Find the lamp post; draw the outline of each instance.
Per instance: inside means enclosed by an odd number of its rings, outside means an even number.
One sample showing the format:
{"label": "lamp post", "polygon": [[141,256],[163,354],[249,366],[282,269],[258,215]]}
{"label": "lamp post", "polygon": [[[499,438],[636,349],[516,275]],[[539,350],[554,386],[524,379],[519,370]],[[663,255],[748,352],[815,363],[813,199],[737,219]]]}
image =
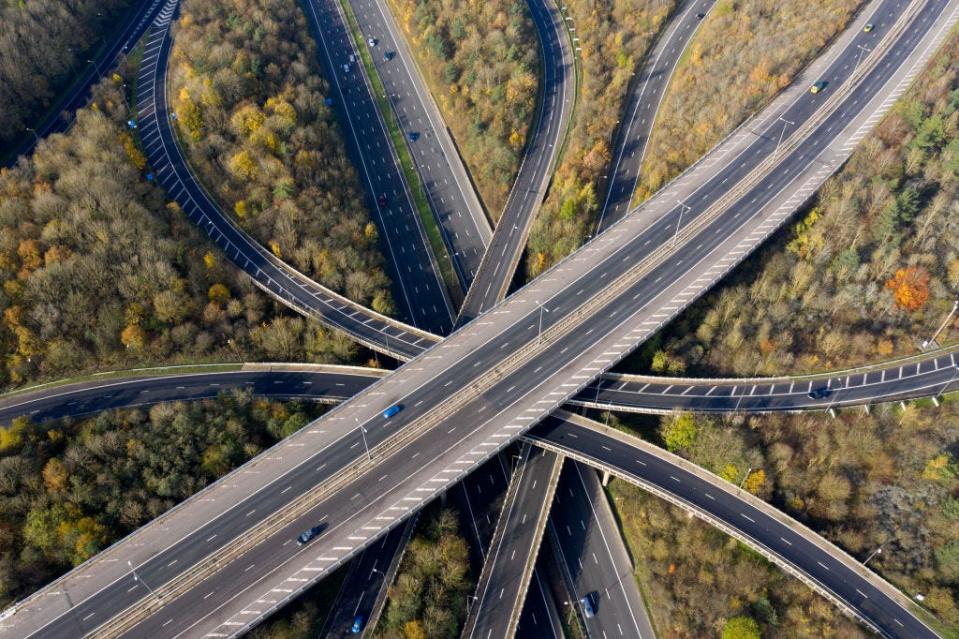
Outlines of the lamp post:
{"label": "lamp post", "polygon": [[795,122],[786,120],[781,116],[777,120],[783,122],[783,128],[781,134],[777,143],[775,152],[778,153],[786,131],[787,127],[795,124]]}
{"label": "lamp post", "polygon": [[156,592],[152,590],[146,582],[138,577],[137,573],[130,560],[126,560],[131,571],[131,573],[135,581],[144,585],[151,594],[159,600],[163,601]]}
{"label": "lamp post", "polygon": [[358,428],[361,434],[362,441],[368,457],[368,461],[372,461],[371,454],[367,444],[366,436],[366,431],[364,426],[360,425],[358,417],[356,417],[355,420]]}
{"label": "lamp post", "polygon": [[542,343],[542,334],[543,316],[544,312],[549,314],[549,310],[540,302],[534,300],[539,307],[539,313],[538,330],[537,343]]}
{"label": "lamp post", "polygon": [[855,75],[864,53],[867,52],[871,52],[871,49],[860,44],[856,46],[859,50],[859,53],[852,75]]}
{"label": "lamp post", "polygon": [[691,210],[691,207],[685,204],[681,201],[677,199],[677,203],[680,207],[680,211],[676,227],[674,234],[673,242],[674,246],[677,239],[683,215],[687,210]]}

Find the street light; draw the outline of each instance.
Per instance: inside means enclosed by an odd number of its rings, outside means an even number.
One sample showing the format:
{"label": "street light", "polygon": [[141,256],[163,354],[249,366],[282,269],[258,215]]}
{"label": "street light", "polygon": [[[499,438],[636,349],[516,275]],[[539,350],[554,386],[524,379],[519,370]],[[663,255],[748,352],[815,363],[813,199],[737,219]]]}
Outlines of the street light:
{"label": "street light", "polygon": [[368,461],[372,461],[370,450],[368,447],[366,437],[366,430],[363,426],[359,424],[359,417],[354,418],[357,423],[357,428],[360,430],[363,443],[368,457]]}
{"label": "street light", "polygon": [[87,59],[87,63],[93,65],[97,78],[98,82],[101,78],[99,66],[95,61],[91,59]]}
{"label": "street light", "polygon": [[953,306],[941,324],[932,336],[932,337],[922,342],[921,348],[924,349],[934,342],[939,335],[959,308],[959,300],[955,300]]}
{"label": "street light", "polygon": [[134,567],[133,566],[131,561],[127,560],[128,565],[131,571],[134,581],[136,581],[143,584],[151,594],[159,600],[162,601],[161,597],[154,591],[153,591],[145,581],[139,578]]}
{"label": "street light", "polygon": [[867,565],[870,560],[877,554],[882,554],[882,543],[877,548],[870,553],[863,563],[864,566]]}
{"label": "street light", "polygon": [[856,46],[860,50],[852,75],[855,75],[857,69],[865,52],[871,52],[871,49],[860,44]]}
{"label": "street light", "polygon": [[545,308],[543,304],[538,301],[534,300],[534,301],[539,307],[540,312],[539,314],[538,331],[537,342],[538,344],[542,343],[542,334],[543,316],[544,312],[549,313],[549,310]]}
{"label": "street light", "polygon": [[775,152],[778,153],[779,149],[784,137],[787,127],[791,125],[795,125],[795,122],[786,120],[780,115],[777,120],[783,122],[783,128],[781,134],[777,143]]}
{"label": "street light", "polygon": [[748,468],[744,477],[742,481],[740,482],[739,487],[741,489],[748,478],[753,468],[749,467]]}
{"label": "street light", "polygon": [[25,127],[25,130],[31,132],[34,137],[36,142],[40,142],[40,139],[37,132],[34,128],[29,127]]}
{"label": "street light", "polygon": [[673,242],[674,246],[677,239],[683,215],[687,210],[691,210],[691,207],[685,204],[681,201],[677,199],[677,203],[680,207],[680,212],[679,217],[677,221],[676,229],[674,235]]}

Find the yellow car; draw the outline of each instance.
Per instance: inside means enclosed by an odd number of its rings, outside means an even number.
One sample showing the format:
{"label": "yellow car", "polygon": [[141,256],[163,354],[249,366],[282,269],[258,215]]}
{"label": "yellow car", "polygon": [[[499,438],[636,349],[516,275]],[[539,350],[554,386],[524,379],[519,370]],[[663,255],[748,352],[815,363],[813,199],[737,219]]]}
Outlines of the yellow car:
{"label": "yellow car", "polygon": [[818,94],[825,89],[827,83],[824,81],[817,82],[811,87],[810,92],[814,94]]}
{"label": "yellow car", "polygon": [[874,28],[874,24],[872,23],[867,23],[864,28],[863,31],[867,33],[871,32]]}

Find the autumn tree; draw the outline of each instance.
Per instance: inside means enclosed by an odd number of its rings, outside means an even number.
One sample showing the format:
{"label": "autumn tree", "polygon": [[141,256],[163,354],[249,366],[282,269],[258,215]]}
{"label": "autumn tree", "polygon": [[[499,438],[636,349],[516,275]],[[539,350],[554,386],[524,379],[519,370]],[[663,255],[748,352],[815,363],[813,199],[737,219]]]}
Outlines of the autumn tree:
{"label": "autumn tree", "polygon": [[897,269],[894,277],[886,282],[885,287],[892,292],[893,298],[897,306],[904,310],[912,312],[921,308],[929,297],[929,274],[924,268],[915,266]]}

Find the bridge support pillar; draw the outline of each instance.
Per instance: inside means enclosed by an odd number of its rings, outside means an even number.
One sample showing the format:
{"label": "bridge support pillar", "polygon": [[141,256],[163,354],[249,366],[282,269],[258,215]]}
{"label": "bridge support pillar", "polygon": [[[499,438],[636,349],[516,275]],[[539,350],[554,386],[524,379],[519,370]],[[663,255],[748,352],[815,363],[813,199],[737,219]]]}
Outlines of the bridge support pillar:
{"label": "bridge support pillar", "polygon": [[607,471],[603,471],[602,478],[602,486],[605,487],[607,486],[611,477],[610,473]]}

